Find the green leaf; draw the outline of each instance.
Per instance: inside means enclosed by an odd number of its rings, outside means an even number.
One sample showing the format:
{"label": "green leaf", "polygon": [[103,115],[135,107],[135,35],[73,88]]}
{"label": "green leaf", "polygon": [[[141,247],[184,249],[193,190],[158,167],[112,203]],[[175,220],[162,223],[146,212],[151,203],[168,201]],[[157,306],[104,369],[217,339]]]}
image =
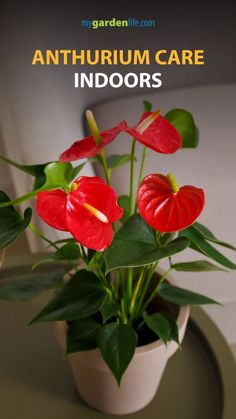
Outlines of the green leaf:
{"label": "green leaf", "polygon": [[0,156],[0,158],[9,164],[30,175],[34,177],[35,177],[33,189],[38,189],[42,187],[46,181],[46,176],[44,171],[46,166],[50,163],[48,162],[43,164],[29,165],[23,165],[13,160],[7,158],[3,156]]}
{"label": "green leaf", "polygon": [[80,255],[80,250],[78,245],[72,242],[69,242],[56,251],[54,259],[57,260],[76,260],[80,258],[81,254]]}
{"label": "green leaf", "polygon": [[164,284],[161,284],[157,290],[157,294],[161,296],[162,298],[175,304],[183,305],[190,304],[198,305],[207,304],[220,304],[210,298],[200,294],[195,293],[186,289],[163,283]]}
{"label": "green leaf", "polygon": [[0,298],[4,300],[19,301],[23,301],[28,300],[34,298],[43,292],[50,289],[59,287],[63,285],[63,277],[65,272],[64,269],[61,269],[48,274],[35,274],[33,273],[25,275],[20,275],[16,277],[7,279],[6,281],[0,281]]}
{"label": "green leaf", "polygon": [[71,180],[71,176],[73,171],[73,167],[71,163],[57,162],[53,162],[49,164],[48,164],[45,169],[46,181],[45,185],[43,186],[43,190],[46,190],[58,188],[58,187],[67,189]]}
{"label": "green leaf", "polygon": [[168,321],[170,329],[170,333],[169,340],[174,340],[180,347],[179,338],[179,334],[178,327],[176,322],[168,313],[164,312],[161,312],[162,316]]}
{"label": "green leaf", "polygon": [[97,276],[93,273],[85,270],[79,270],[63,288],[43,309],[30,323],[31,324],[38,322],[63,321],[75,320],[88,317],[97,312],[103,303],[106,296],[106,292]]}
{"label": "green leaf", "polygon": [[176,234],[177,233],[163,233],[165,234],[161,235],[160,239],[159,237],[160,244],[166,244],[173,240]]}
{"label": "green leaf", "polygon": [[144,107],[144,111],[147,112],[151,112],[152,110],[152,103],[148,101],[144,100],[143,103]]}
{"label": "green leaf", "polygon": [[195,124],[193,117],[190,112],[187,111],[183,109],[174,109],[170,111],[165,115],[165,118],[169,120],[179,133],[182,139],[182,147],[185,148],[196,148],[198,145],[198,130]]}
{"label": "green leaf", "polygon": [[168,341],[170,336],[171,331],[170,326],[168,321],[161,313],[157,313],[150,315],[144,312],[143,317],[145,321],[145,322],[150,329],[153,330],[166,345]]}
{"label": "green leaf", "polygon": [[118,167],[128,163],[131,161],[131,155],[129,154],[126,154],[122,155],[113,155],[108,157],[107,160],[107,164],[109,169],[112,170]]}
{"label": "green leaf", "polygon": [[192,226],[187,229],[183,230],[179,232],[179,237],[185,237],[189,239],[194,246],[190,246],[197,250],[197,248],[200,252],[224,266],[229,269],[236,269],[236,265],[227,258],[212,246],[198,233],[196,229],[195,230]]}
{"label": "green leaf", "polygon": [[[31,220],[32,214],[32,208],[27,208],[24,213],[23,219],[20,214],[15,210],[13,206],[10,206],[6,208],[0,208],[0,249],[5,248],[14,242],[25,230],[28,226]],[[8,202],[10,201],[8,197],[4,192],[0,191],[0,203]]]}
{"label": "green leaf", "polygon": [[46,182],[40,189],[35,189],[31,192],[16,199],[8,202],[0,203],[0,207],[7,207],[11,205],[18,205],[22,203],[35,197],[39,191],[52,190],[57,188],[61,188],[68,189],[71,177],[72,169],[73,171],[73,166],[69,163],[58,162],[54,162],[48,164],[45,169]]}
{"label": "green leaf", "polygon": [[98,331],[101,326],[92,318],[86,318],[84,319],[76,320],[71,323],[67,335],[67,343],[66,356],[72,353],[94,349],[98,346],[97,341],[97,337]]}
{"label": "green leaf", "polygon": [[34,269],[41,265],[51,263],[57,261],[70,261],[77,260],[80,258],[81,254],[80,255],[80,250],[77,244],[72,242],[68,242],[54,253],[50,254],[47,258],[37,261],[32,267],[32,269]]}
{"label": "green leaf", "polygon": [[130,215],[129,216],[130,210],[130,197],[126,195],[123,195],[118,198],[118,204],[123,210],[123,215],[120,221],[123,223],[125,223],[128,219]]}
{"label": "green leaf", "polygon": [[230,249],[236,251],[236,247],[228,243],[217,239],[211,231],[206,227],[198,222],[196,222],[191,226],[206,240],[215,243],[219,245]]}
{"label": "green leaf", "polygon": [[120,310],[120,305],[116,303],[110,303],[106,301],[105,301],[101,308],[100,307],[101,316],[102,314],[103,323],[106,323],[107,321],[108,320],[117,314]]}
{"label": "green leaf", "polygon": [[172,268],[177,271],[197,272],[208,271],[214,271],[218,270],[219,271],[223,271],[228,272],[228,271],[220,267],[209,262],[204,260],[201,260],[199,261],[186,262],[178,263],[172,265]]}
{"label": "green leaf", "polygon": [[179,238],[165,245],[157,245],[156,240],[155,231],[145,223],[145,221],[138,215],[134,215],[128,219],[128,220],[116,234],[111,245],[104,253],[107,271],[107,273],[113,269],[121,267],[137,267],[146,265],[180,252],[186,248],[189,244],[188,240]]}
{"label": "green leaf", "polygon": [[83,168],[87,162],[83,162],[85,163],[80,164],[77,166],[73,167],[72,172],[71,170],[70,181],[74,180]]}
{"label": "green leaf", "polygon": [[118,386],[120,386],[121,379],[130,362],[133,357],[137,343],[137,336],[134,330],[129,326],[124,324],[116,323],[110,323],[100,328],[98,334],[98,342],[101,353],[103,358],[113,374],[117,382]]}

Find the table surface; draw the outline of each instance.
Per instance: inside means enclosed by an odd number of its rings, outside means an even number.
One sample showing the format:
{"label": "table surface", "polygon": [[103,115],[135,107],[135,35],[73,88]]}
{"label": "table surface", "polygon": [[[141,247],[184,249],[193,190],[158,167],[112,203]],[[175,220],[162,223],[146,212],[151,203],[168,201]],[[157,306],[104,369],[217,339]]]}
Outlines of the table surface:
{"label": "table surface", "polygon": [[[46,295],[25,303],[16,303],[0,302],[0,331],[1,335],[0,356],[0,402],[1,410],[4,419],[14,419],[20,417],[27,419],[78,419],[109,417],[87,407],[80,399],[75,390],[68,362],[64,359],[55,339],[50,325],[40,324],[29,328],[25,327],[35,314],[45,303],[50,295]],[[183,345],[183,352],[178,351],[169,362],[166,369],[157,394],[151,404],[141,411],[132,415],[137,419],[148,418],[215,419],[231,419],[236,416],[236,401],[234,388],[236,383],[236,365],[229,347],[210,318],[199,308],[193,307],[191,317]],[[24,267],[3,271],[1,276],[7,276],[15,270],[19,271],[29,269]]]}

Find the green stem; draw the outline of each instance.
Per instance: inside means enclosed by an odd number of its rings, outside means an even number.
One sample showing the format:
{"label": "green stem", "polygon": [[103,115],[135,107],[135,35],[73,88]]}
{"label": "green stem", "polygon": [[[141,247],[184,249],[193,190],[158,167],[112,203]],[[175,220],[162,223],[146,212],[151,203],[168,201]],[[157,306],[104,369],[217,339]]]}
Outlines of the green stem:
{"label": "green stem", "polygon": [[144,305],[143,310],[144,311],[148,306],[153,299],[156,295],[157,292],[160,286],[166,278],[171,270],[173,269],[171,268],[169,268],[163,275],[155,288],[148,299]]}
{"label": "green stem", "polygon": [[[143,147],[142,157],[141,160],[139,176],[138,183],[138,189],[140,185],[143,177],[143,175],[145,163],[146,158],[148,150],[147,147]],[[136,213],[137,211],[137,204],[136,202],[135,211]]]}
{"label": "green stem", "polygon": [[[130,174],[130,215],[131,217],[134,213],[134,206],[135,208],[134,199],[134,176],[135,160],[135,156],[136,140],[134,137],[132,144],[131,155]],[[130,300],[132,296],[133,282],[133,268],[128,268],[127,277],[127,296],[128,301]]]}
{"label": "green stem", "polygon": [[141,294],[137,305],[136,308],[134,317],[137,319],[139,318],[143,310],[142,305],[147,292],[154,273],[157,267],[159,262],[155,262],[157,263],[152,264],[145,278],[145,283],[141,290]]}
{"label": "green stem", "polygon": [[135,159],[135,155],[136,141],[137,140],[133,139],[131,152],[131,156],[130,173],[130,216],[133,215],[134,211],[134,177]]}
{"label": "green stem", "polygon": [[31,230],[33,232],[39,237],[41,238],[48,243],[57,250],[60,248],[53,242],[49,239],[41,232],[34,226],[33,226],[30,222],[29,227]]}
{"label": "green stem", "polygon": [[106,180],[107,184],[110,185],[110,171],[107,165],[107,161],[105,155],[103,147],[102,149],[101,149],[99,154],[102,162],[103,167]]}
{"label": "green stem", "polygon": [[130,313],[130,323],[131,325],[135,314],[135,313],[137,298],[139,293],[142,288],[143,280],[144,280],[147,269],[146,267],[144,268],[143,268],[141,272],[138,280],[136,283],[134,291],[130,305],[129,311]]}

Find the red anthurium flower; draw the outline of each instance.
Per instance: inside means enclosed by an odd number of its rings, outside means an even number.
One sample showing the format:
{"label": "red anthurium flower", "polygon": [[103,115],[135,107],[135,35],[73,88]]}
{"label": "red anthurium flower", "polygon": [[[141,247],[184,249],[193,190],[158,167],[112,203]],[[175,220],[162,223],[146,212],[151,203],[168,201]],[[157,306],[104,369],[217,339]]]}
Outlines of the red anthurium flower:
{"label": "red anthurium flower", "polygon": [[166,154],[170,154],[175,152],[181,147],[182,143],[181,137],[178,132],[172,124],[166,119],[160,115],[160,110],[155,112],[145,112],[142,116],[138,124],[131,128],[128,127],[124,130],[135,138],[145,146],[150,148],[157,152]]}
{"label": "red anthurium flower", "polygon": [[51,191],[39,192],[37,196],[36,209],[40,217],[49,225],[57,229],[70,232],[75,239],[85,246],[98,251],[102,251],[111,244],[113,237],[113,232],[112,223],[118,220],[122,217],[123,211],[117,204],[117,196],[113,189],[109,186],[99,177],[86,177],[82,176],[77,178],[72,185],[69,194],[59,189]]}
{"label": "red anthurium flower", "polygon": [[161,232],[173,232],[181,230],[191,225],[197,218],[203,209],[205,201],[204,195],[204,191],[194,186],[187,185],[179,188],[177,183],[173,175],[169,174],[166,176],[159,174],[151,174],[146,176],[141,183],[138,194],[138,207],[141,215],[147,223],[155,229]]}
{"label": "red anthurium flower", "polygon": [[120,123],[116,126],[108,130],[104,131],[100,133],[93,116],[91,111],[87,110],[86,113],[88,124],[92,135],[84,138],[84,139],[75,142],[71,147],[61,154],[60,160],[65,162],[72,161],[84,158],[88,158],[93,157],[99,153],[101,149],[113,141],[121,131],[125,129],[126,125],[124,121]]}

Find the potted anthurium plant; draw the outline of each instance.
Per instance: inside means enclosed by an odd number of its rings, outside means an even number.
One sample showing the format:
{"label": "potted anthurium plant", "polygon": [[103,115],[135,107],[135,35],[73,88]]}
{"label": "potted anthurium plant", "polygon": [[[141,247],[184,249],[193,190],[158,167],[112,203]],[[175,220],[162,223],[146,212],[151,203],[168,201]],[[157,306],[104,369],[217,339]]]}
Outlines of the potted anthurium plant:
{"label": "potted anthurium plant", "polygon": [[[34,177],[33,189],[28,194],[11,201],[4,192],[0,192],[0,249],[6,248],[28,227],[52,248],[46,259],[39,261],[34,267],[35,274],[13,281],[9,280],[0,282],[0,298],[7,300],[27,300],[48,289],[56,289],[51,299],[30,323],[54,322],[57,336],[71,364],[76,384],[83,399],[90,405],[105,412],[119,414],[134,412],[145,406],[153,398],[168,359],[180,345],[184,335],[189,313],[189,304],[215,304],[212,299],[179,287],[170,276],[171,271],[209,271],[235,269],[236,265],[214,248],[214,243],[235,250],[232,245],[218,240],[209,229],[196,221],[204,206],[205,197],[203,189],[188,185],[180,187],[173,174],[152,173],[142,178],[146,154],[149,148],[156,153],[172,154],[182,148],[198,146],[198,131],[191,113],[181,109],[172,110],[163,117],[159,111],[152,112],[150,102],[144,102],[145,111],[137,125],[130,127],[125,120],[113,128],[100,132],[92,113],[87,110],[86,115],[91,135],[75,143],[61,154],[59,161],[25,166],[2,156],[3,160]],[[32,209],[28,207],[22,216],[15,206],[36,197],[36,212],[43,221],[51,227],[68,233],[67,238],[52,242],[31,223]],[[117,166],[130,163],[130,195],[118,197],[111,185],[111,175]],[[106,158],[105,147],[122,132],[127,132],[127,141],[132,138],[131,153],[127,155],[114,155]],[[86,162],[73,166],[71,162],[82,159],[91,159],[102,166],[105,178],[80,176],[79,172]],[[201,256],[199,260],[176,263],[172,257],[189,247]],[[135,147],[138,140],[143,146],[138,184],[135,183],[134,170],[136,162]],[[57,261],[60,266],[47,274],[37,274],[37,265]],[[169,262],[169,267],[165,272],[157,270],[159,262],[166,258]]]}

